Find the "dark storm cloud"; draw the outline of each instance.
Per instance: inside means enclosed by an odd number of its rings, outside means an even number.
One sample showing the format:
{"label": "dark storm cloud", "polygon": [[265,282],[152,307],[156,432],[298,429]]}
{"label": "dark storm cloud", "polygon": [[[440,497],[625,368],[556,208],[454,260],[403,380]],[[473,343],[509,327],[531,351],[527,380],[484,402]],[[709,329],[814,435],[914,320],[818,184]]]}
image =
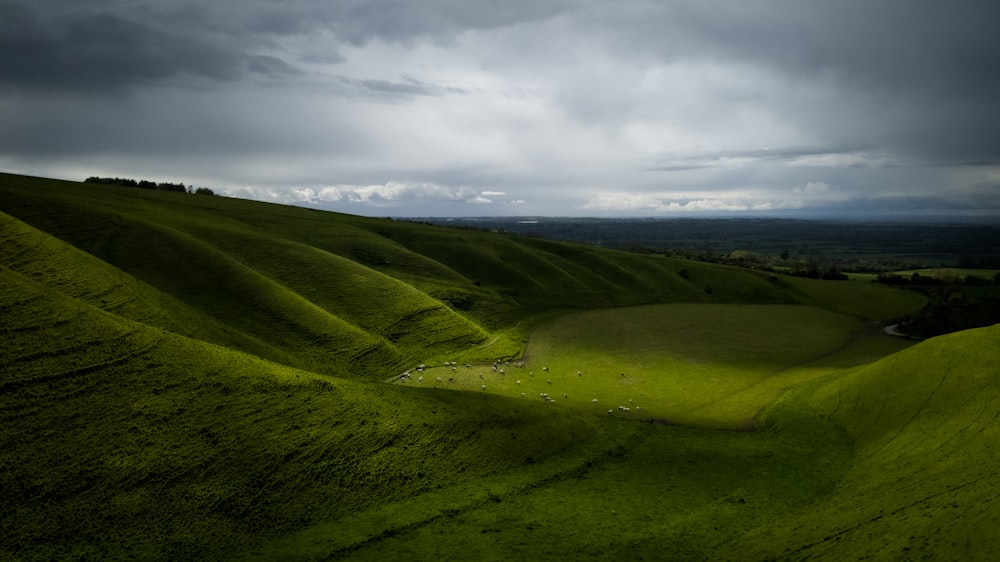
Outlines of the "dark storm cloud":
{"label": "dark storm cloud", "polygon": [[484,213],[497,212],[489,204],[517,201],[530,213],[549,214],[829,208],[858,213],[866,207],[918,212],[935,205],[954,213],[979,207],[1000,210],[1000,33],[1000,2],[910,0],[803,2],[789,0],[649,1],[477,0],[336,0],[236,1],[0,0],[0,167],[68,176],[185,169],[197,179],[275,200],[328,202],[300,196],[338,185],[336,193],[393,193],[393,199],[343,197],[358,213],[375,200],[402,205],[416,193],[463,194],[454,205],[473,203]]}
{"label": "dark storm cloud", "polygon": [[196,39],[175,34],[132,19],[104,11],[57,13],[53,15],[40,3],[8,5],[0,8],[0,85],[35,90],[104,90],[165,79],[185,74],[217,80],[231,80],[237,77],[254,58],[205,44]]}
{"label": "dark storm cloud", "polygon": [[939,2],[931,0],[874,2],[857,0],[823,2],[749,1],[713,3],[682,2],[641,28],[658,55],[743,60],[776,69],[793,80],[823,83],[836,90],[839,96],[826,106],[789,106],[801,123],[826,131],[831,138],[850,142],[863,135],[871,135],[871,143],[885,143],[919,156],[952,159],[980,158],[994,160],[1000,151],[1000,136],[995,132],[1000,116],[1000,37],[995,25],[1000,19],[1000,3],[975,1]]}
{"label": "dark storm cloud", "polygon": [[[305,1],[280,3],[223,1],[200,3],[171,2],[159,5],[155,2],[127,4],[96,1],[72,2],[53,0],[45,2],[11,2],[0,6],[0,86],[44,90],[107,90],[173,79],[198,78],[232,82],[252,72],[275,78],[297,73],[293,63],[259,51],[275,48],[275,39],[324,31],[333,34],[338,43],[362,45],[371,41],[410,42],[422,37],[442,42],[469,29],[485,29],[553,15],[558,6],[535,2],[471,2],[345,1],[335,2]],[[421,93],[422,85],[372,81],[369,87],[374,91],[390,88],[408,88],[411,93]],[[339,62],[344,59],[336,51],[302,56],[303,61]]]}
{"label": "dark storm cloud", "polygon": [[489,29],[549,18],[574,5],[571,1],[553,1],[516,0],[501,2],[490,0],[432,0],[420,2],[405,0],[391,0],[375,2],[364,0],[350,0],[325,4],[321,3],[314,13],[339,36],[350,43],[361,44],[377,39],[395,42],[410,42],[419,38],[428,38],[439,41],[446,41],[459,34],[471,30]]}

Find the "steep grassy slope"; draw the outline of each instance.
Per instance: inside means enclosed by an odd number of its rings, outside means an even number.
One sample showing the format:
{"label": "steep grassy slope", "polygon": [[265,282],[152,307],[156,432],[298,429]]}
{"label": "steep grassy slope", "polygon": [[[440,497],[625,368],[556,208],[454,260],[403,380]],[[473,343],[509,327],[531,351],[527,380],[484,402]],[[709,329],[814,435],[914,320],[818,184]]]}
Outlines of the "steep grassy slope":
{"label": "steep grassy slope", "polygon": [[997,486],[1000,464],[1000,325],[937,337],[878,362],[809,386],[787,400],[801,401],[831,421],[845,428],[854,442],[854,465],[829,497],[790,519],[776,522],[740,542],[738,551],[760,558],[783,557],[790,558],[988,560],[1000,555],[1000,539],[995,532],[1000,524],[1000,491]]}
{"label": "steep grassy slope", "polygon": [[306,524],[533,463],[544,467],[546,458],[596,440],[615,443],[594,420],[568,413],[554,413],[543,406],[466,393],[423,391],[336,379],[293,369],[246,354],[185,338],[105,312],[3,267],[0,271],[0,312],[3,318],[0,352],[0,491],[0,518],[5,521],[0,558],[32,560],[91,558],[179,560],[220,556]]}

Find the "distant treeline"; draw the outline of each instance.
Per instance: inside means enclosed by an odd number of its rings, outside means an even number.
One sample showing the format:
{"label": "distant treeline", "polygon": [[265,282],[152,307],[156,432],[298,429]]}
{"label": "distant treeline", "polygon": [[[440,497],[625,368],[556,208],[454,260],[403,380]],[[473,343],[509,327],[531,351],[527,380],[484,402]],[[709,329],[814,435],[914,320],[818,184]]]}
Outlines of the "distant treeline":
{"label": "distant treeline", "polygon": [[1000,285],[1000,272],[996,272],[992,277],[973,275],[958,276],[952,275],[933,276],[929,275],[921,275],[917,271],[908,276],[888,273],[877,275],[876,282],[895,286],[908,287],[932,287],[961,285],[972,286],[985,286],[993,284]]}
{"label": "distant treeline", "polygon": [[129,178],[89,177],[84,181],[87,183],[122,186],[175,192],[214,195],[214,193],[211,189],[203,187],[195,188],[191,186],[186,186],[182,183],[159,182],[155,182],[147,180],[137,180]]}

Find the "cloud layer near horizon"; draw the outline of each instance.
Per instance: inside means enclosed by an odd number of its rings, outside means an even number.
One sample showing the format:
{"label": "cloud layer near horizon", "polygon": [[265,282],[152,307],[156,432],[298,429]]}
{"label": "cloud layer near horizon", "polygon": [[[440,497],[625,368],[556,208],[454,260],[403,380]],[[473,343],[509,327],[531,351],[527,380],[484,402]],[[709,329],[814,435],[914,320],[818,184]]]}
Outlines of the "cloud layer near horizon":
{"label": "cloud layer near horizon", "polygon": [[793,2],[785,0],[634,2],[515,1],[511,2],[289,1],[132,2],[57,0],[37,2],[7,0],[0,9],[0,170],[78,179],[91,175],[119,175],[208,186],[224,194],[373,215],[412,216],[441,215],[904,214],[1000,214],[1000,42],[994,28],[1000,5],[986,2]]}

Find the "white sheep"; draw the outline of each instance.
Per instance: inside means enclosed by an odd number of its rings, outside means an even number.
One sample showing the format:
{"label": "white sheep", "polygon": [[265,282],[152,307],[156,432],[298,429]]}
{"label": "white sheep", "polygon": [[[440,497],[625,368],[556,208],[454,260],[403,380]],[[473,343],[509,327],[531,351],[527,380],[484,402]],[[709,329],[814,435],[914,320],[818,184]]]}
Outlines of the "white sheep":
{"label": "white sheep", "polygon": [[481,390],[486,390],[486,385],[484,384],[482,385],[481,386]]}
{"label": "white sheep", "polygon": [[592,399],[592,403],[596,403],[595,404],[599,402],[597,398],[593,398],[595,399]]}

